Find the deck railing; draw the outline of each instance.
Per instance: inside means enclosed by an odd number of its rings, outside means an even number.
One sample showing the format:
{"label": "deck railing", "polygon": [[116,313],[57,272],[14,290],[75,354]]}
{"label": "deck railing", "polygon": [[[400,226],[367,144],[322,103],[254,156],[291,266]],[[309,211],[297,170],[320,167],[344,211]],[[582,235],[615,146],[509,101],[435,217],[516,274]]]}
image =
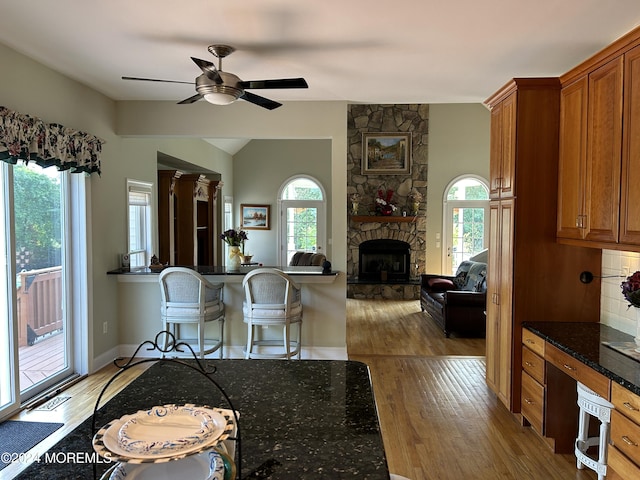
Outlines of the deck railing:
{"label": "deck railing", "polygon": [[61,266],[41,269],[28,271],[19,273],[19,287],[17,291],[17,305],[19,336],[19,346],[25,346],[31,344],[28,332],[30,327],[36,337],[62,329],[63,325],[62,298],[62,283]]}

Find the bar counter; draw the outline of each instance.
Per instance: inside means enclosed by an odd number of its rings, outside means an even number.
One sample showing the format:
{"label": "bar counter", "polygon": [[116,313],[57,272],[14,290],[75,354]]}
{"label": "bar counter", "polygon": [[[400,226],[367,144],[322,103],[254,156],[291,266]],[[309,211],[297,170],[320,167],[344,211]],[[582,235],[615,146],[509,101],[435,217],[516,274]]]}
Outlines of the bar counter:
{"label": "bar counter", "polygon": [[[333,270],[326,273],[319,266],[297,266],[293,267],[277,267],[292,277],[293,281],[302,286],[303,319],[302,332],[302,357],[310,359],[346,359],[346,275],[342,272]],[[106,365],[116,356],[130,356],[138,344],[164,329],[160,315],[160,302],[159,271],[152,271],[148,267],[130,271],[119,269],[108,271],[107,275],[115,280],[113,285],[117,290],[118,307],[117,330],[119,346],[103,355],[97,361],[97,365]],[[246,265],[235,271],[228,271],[223,267],[198,266],[192,267],[212,283],[224,283],[225,325],[224,358],[242,358],[247,335],[242,308],[244,293],[242,281],[246,273],[262,266],[258,265]]]}

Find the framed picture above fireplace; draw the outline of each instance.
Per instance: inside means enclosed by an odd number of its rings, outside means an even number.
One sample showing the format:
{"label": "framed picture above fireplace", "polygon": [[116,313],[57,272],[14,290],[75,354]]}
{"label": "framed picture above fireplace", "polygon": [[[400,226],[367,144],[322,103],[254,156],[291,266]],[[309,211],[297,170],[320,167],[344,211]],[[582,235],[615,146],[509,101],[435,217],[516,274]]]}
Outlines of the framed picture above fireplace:
{"label": "framed picture above fireplace", "polygon": [[387,133],[371,132],[369,133],[363,133],[362,146],[363,144],[362,169],[362,174],[402,174],[406,175],[411,173],[411,133]]}

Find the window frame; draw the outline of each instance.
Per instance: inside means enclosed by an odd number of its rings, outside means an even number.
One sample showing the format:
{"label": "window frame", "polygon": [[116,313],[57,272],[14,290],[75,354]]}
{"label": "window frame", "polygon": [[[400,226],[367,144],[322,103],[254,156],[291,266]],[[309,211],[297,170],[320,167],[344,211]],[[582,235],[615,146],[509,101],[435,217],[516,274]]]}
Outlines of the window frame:
{"label": "window frame", "polygon": [[[131,268],[143,268],[148,265],[155,249],[156,241],[156,215],[155,186],[154,182],[149,182],[131,179],[126,179],[126,214],[127,252],[129,259]],[[131,207],[135,205],[131,201],[131,192],[147,195],[148,201],[145,208],[144,231],[145,235],[144,244],[144,249],[132,248],[131,236],[132,238],[131,223]],[[144,253],[142,265],[132,259]]]}
{"label": "window frame", "polygon": [[[481,208],[485,209],[484,238],[485,249],[488,244],[488,234],[490,230],[490,223],[489,208],[490,204],[489,189],[489,184],[487,180],[479,175],[469,174],[465,174],[456,177],[449,182],[443,192],[442,227],[441,271],[445,274],[452,274],[456,272],[451,271],[451,265],[449,251],[450,244],[452,244],[451,232],[449,227],[453,225],[449,216],[455,207],[466,208]],[[448,199],[449,193],[452,187],[464,180],[474,180],[483,186],[487,193],[487,200],[468,200]]]}
{"label": "window frame", "polygon": [[[285,267],[288,263],[288,258],[285,211],[289,208],[317,208],[317,213],[316,223],[317,231],[317,247],[315,253],[322,253],[326,255],[327,235],[326,231],[327,215],[327,196],[325,188],[319,180],[309,175],[295,175],[288,178],[282,183],[278,193],[278,214],[277,218],[280,223],[278,227],[278,262]],[[322,199],[316,200],[284,199],[283,197],[289,185],[298,180],[306,180],[313,183],[321,192]]]}

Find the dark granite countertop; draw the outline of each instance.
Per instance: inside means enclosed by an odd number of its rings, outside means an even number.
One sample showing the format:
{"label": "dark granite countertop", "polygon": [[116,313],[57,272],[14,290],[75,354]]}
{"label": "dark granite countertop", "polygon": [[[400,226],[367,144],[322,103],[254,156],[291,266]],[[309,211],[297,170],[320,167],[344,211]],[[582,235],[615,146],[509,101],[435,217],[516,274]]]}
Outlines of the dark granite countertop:
{"label": "dark granite countertop", "polygon": [[[207,360],[206,364],[218,370],[210,376],[222,386],[240,415],[243,479],[299,480],[332,479],[389,480],[389,475],[368,368],[364,363],[352,361],[314,360],[287,361],[277,360],[233,360]],[[96,416],[96,427],[121,416],[157,405],[193,403],[229,408],[220,392],[199,372],[170,361],[162,361],[155,364],[104,406]],[[59,479],[92,479],[92,465],[35,463],[18,477],[25,480],[36,478]],[[90,418],[53,447],[49,452],[92,452]],[[99,464],[99,475],[111,465]]]}
{"label": "dark granite countertop", "polygon": [[[340,272],[332,270],[328,272],[324,272],[322,267],[318,266],[266,266],[255,264],[243,265],[237,270],[228,270],[223,266],[185,266],[194,270],[203,275],[244,275],[257,268],[276,268],[281,270],[290,275],[312,275],[316,276],[321,275],[336,276]],[[153,270],[147,267],[130,269],[118,268],[107,272],[108,275],[158,275],[163,269]]]}
{"label": "dark granite countertop", "polygon": [[640,396],[640,362],[615,350],[602,342],[633,342],[633,336],[599,323],[549,322],[526,322],[522,326],[538,335],[554,346],[636,394]]}

